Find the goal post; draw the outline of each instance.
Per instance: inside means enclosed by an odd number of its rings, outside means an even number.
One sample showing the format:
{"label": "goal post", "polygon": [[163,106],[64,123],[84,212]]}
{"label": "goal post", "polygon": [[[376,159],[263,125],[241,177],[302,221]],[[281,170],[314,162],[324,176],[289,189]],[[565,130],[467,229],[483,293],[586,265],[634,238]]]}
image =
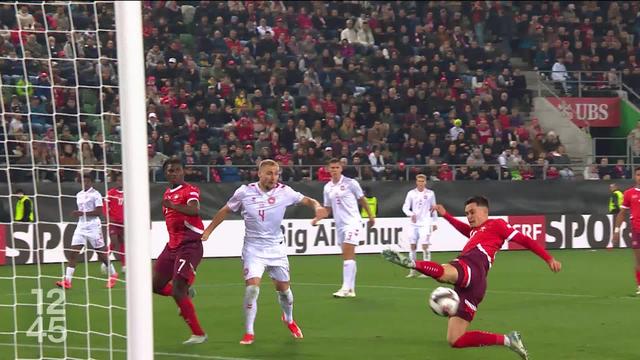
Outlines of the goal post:
{"label": "goal post", "polygon": [[147,140],[145,101],[145,70],[144,66],[141,1],[115,1],[115,18],[117,34],[118,71],[120,79],[120,105],[123,159],[123,182],[125,213],[125,232],[128,240],[126,248],[127,266],[126,304],[127,308],[127,359],[132,360],[153,358],[153,333],[151,270],[149,262],[151,258],[150,235],[150,218],[148,164],[146,144]]}

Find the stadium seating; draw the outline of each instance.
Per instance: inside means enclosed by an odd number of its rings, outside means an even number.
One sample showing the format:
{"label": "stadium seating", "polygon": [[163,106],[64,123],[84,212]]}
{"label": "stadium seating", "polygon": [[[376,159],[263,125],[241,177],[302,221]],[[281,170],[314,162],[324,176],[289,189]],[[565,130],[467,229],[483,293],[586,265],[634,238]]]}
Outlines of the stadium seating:
{"label": "stadium seating", "polygon": [[[143,9],[148,109],[159,122],[150,124],[149,145],[166,156],[181,156],[186,142],[195,147],[195,155],[187,157],[190,167],[200,167],[190,181],[225,181],[220,175],[230,165],[250,167],[265,158],[273,158],[283,166],[286,180],[317,179],[318,168],[331,156],[343,158],[362,180],[411,179],[421,171],[434,180],[491,179],[543,179],[556,177],[559,141],[545,142],[546,134],[527,117],[532,104],[525,77],[511,62],[512,55],[530,60],[530,69],[549,70],[558,57],[573,59],[567,70],[607,69],[629,69],[628,82],[638,84],[640,68],[635,58],[640,29],[637,25],[635,2],[612,3],[605,9],[592,2],[559,3],[517,2],[510,7],[498,2],[463,2],[446,5],[426,2],[241,2],[199,3],[174,7],[172,2],[146,1]],[[100,102],[95,91],[81,91],[80,107],[66,106],[72,92],[57,89],[52,97],[41,96],[51,125],[61,134],[63,126],[69,126],[73,139],[79,139],[85,131],[92,139],[103,131],[80,118],[80,131],[76,136],[75,113],[117,112],[117,95],[110,86],[117,85],[115,61],[109,59],[107,42],[116,40],[109,36],[98,36],[99,49],[93,49],[91,36],[79,34],[74,39],[56,38],[59,58],[51,75],[43,65],[34,64],[28,80],[35,84],[48,84],[48,77],[69,86],[100,86],[106,94]],[[0,47],[1,57],[52,45],[48,39],[25,40],[21,47],[15,21]],[[0,60],[4,85],[25,81],[9,59]],[[27,111],[24,102],[10,103],[16,88],[3,87],[5,107],[18,114]],[[41,8],[26,6],[35,19],[35,27],[43,28]],[[91,58],[96,51],[102,60],[73,60],[65,51]],[[241,181],[255,178],[255,172],[240,170]],[[99,16],[106,24],[111,14],[98,8]],[[440,176],[443,165],[453,170],[453,176]],[[51,21],[55,8],[46,14],[50,29],[56,29]],[[571,171],[560,171],[560,178],[574,178]],[[47,126],[35,130],[35,136],[43,137]],[[209,145],[210,153],[199,153],[203,143]],[[24,134],[29,132],[27,120],[21,119]],[[372,165],[388,170],[373,174]],[[102,61],[102,75],[93,66]],[[161,144],[166,133],[172,140]],[[106,129],[112,135],[116,124]],[[323,150],[330,146],[332,155]]]}

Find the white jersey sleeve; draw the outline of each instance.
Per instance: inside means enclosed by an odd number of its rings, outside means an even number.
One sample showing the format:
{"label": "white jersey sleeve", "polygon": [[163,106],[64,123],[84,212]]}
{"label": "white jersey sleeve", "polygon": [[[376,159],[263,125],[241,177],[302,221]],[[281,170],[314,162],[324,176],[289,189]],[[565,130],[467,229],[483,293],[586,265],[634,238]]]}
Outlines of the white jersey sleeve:
{"label": "white jersey sleeve", "polygon": [[407,193],[403,206],[402,205],[402,210],[405,215],[410,217],[410,216],[414,215],[413,211],[412,210],[412,194],[413,190],[412,190]]}
{"label": "white jersey sleeve", "polygon": [[357,181],[352,179],[350,188],[354,195],[356,199],[357,200],[358,200],[364,197],[364,193],[360,185]]}
{"label": "white jersey sleeve", "polygon": [[294,205],[299,203],[303,200],[304,196],[304,195],[288,186],[285,186],[285,188],[284,197],[287,204],[288,205]]}
{"label": "white jersey sleeve", "polygon": [[438,217],[437,211],[433,210],[432,210],[437,204],[435,192],[432,192],[432,194],[431,203],[429,207],[431,214],[432,221],[432,225],[435,225],[437,221]]}
{"label": "white jersey sleeve", "polygon": [[324,207],[328,207],[330,208],[332,206],[330,197],[329,188],[329,183],[325,184],[323,191],[323,205]]}
{"label": "white jersey sleeve", "polygon": [[246,185],[243,185],[237,189],[234,193],[232,197],[229,199],[226,205],[234,212],[238,212],[242,207],[242,200],[244,196],[244,194],[247,188]]}
{"label": "white jersey sleeve", "polygon": [[103,199],[101,194],[97,191],[96,190],[93,194],[93,202],[94,210],[96,209],[94,208],[102,207],[103,205]]}

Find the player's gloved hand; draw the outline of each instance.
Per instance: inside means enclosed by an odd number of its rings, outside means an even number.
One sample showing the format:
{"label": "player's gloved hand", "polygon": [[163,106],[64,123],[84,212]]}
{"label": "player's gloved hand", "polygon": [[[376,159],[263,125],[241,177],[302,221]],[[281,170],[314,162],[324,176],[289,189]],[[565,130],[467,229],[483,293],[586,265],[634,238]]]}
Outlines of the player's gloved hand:
{"label": "player's gloved hand", "polygon": [[553,258],[547,262],[547,263],[549,267],[552,272],[556,273],[560,271],[562,267],[562,264],[558,261]]}

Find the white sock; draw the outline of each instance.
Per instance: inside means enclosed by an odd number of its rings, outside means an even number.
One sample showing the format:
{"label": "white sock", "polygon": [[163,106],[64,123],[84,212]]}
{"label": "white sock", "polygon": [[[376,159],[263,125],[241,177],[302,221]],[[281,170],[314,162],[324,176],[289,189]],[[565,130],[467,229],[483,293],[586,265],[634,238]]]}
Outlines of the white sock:
{"label": "white sock", "polygon": [[508,336],[504,335],[504,346],[510,347],[509,346],[511,345],[511,342]]}
{"label": "white sock", "polygon": [[409,254],[410,259],[415,262],[417,259],[417,250],[410,249]]}
{"label": "white sock", "polygon": [[257,301],[259,294],[260,288],[256,285],[248,285],[245,290],[244,303],[243,305],[245,313],[245,319],[246,333],[250,334],[254,334],[254,322],[256,317],[257,311]]}
{"label": "white sock", "polygon": [[348,268],[349,272],[348,279],[348,289],[355,290],[355,286],[357,269],[357,264],[355,260],[347,260],[351,262],[350,264],[351,264]]}
{"label": "white sock", "polygon": [[75,269],[74,267],[66,267],[65,281],[66,280],[69,282],[71,282]]}
{"label": "white sock", "polygon": [[114,266],[112,262],[110,265],[109,263],[109,276],[111,276],[117,273],[116,272],[116,271]]}
{"label": "white sock", "polygon": [[431,252],[427,249],[423,249],[423,260],[427,261],[431,261]]}
{"label": "white sock", "polygon": [[344,260],[343,265],[343,282],[342,289],[353,289],[355,282],[356,264],[355,260]]}
{"label": "white sock", "polygon": [[284,314],[286,322],[290,324],[293,320],[293,295],[290,288],[285,291],[278,291],[278,300]]}

